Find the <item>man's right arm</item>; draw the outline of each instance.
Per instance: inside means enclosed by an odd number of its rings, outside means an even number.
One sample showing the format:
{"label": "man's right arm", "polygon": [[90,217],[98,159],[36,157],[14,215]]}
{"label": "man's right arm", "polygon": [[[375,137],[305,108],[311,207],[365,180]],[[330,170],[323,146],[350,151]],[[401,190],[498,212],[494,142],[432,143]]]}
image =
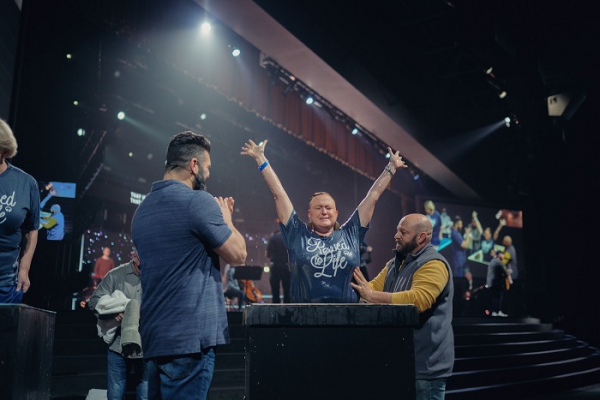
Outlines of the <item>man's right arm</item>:
{"label": "man's right arm", "polygon": [[222,212],[223,218],[232,232],[228,239],[219,247],[213,250],[227,263],[231,265],[244,265],[246,260],[247,253],[245,239],[233,224],[232,219],[233,206],[234,202],[232,198],[227,198],[217,197],[216,200]]}
{"label": "man's right arm", "polygon": [[247,256],[245,240],[239,231],[235,227],[231,226],[230,227],[232,230],[232,234],[226,241],[223,245],[213,250],[223,259],[223,260],[229,264],[238,265],[244,265]]}
{"label": "man's right arm", "polygon": [[105,295],[111,295],[114,290],[114,286],[112,276],[112,274],[107,274],[105,278],[99,284],[91,296],[87,304],[88,308],[92,311],[96,313],[96,306],[100,298]]}

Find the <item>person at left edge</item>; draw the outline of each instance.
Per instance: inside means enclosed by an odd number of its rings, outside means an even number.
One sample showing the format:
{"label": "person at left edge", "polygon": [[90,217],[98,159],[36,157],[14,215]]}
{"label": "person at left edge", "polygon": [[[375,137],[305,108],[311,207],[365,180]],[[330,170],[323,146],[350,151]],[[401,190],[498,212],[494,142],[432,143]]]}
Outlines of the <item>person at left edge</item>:
{"label": "person at left edge", "polygon": [[233,225],[232,218],[234,203],[232,198],[214,197],[204,190],[210,174],[211,160],[209,139],[188,130],[174,135],[168,146],[163,180],[152,183],[151,191],[137,208],[132,221],[132,237],[144,266],[141,280],[143,289],[140,326],[148,377],[149,399],[205,399],[211,384],[215,361],[215,346],[230,343],[219,263],[219,256],[229,265],[244,265],[247,253],[245,239]]}
{"label": "person at left edge", "polygon": [[40,200],[37,182],[33,177],[22,170],[12,165],[8,160],[14,157],[17,153],[17,142],[10,127],[4,120],[0,119],[0,303],[21,303],[23,296],[30,288],[29,272],[37,243],[40,217]]}
{"label": "person at left edge", "polygon": [[358,296],[350,285],[353,268],[360,264],[359,246],[367,231],[374,212],[376,203],[390,182],[397,169],[407,167],[398,152],[394,152],[388,147],[389,160],[387,165],[349,219],[341,226],[337,223],[338,211],[333,197],[326,192],[315,192],[309,201],[308,224],[304,223],[297,214],[287,194],[264,153],[267,140],[258,145],[250,139],[242,148],[241,154],[252,157],[259,167],[258,168],[275,199],[275,207],[287,248],[291,275],[291,301],[299,303],[358,303]]}

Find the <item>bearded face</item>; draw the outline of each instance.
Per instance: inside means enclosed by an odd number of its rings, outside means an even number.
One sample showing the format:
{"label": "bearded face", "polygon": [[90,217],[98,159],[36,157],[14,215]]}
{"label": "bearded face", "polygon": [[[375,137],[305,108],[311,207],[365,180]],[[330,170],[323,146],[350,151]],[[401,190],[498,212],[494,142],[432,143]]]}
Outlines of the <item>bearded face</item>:
{"label": "bearded face", "polygon": [[194,175],[194,180],[192,189],[195,190],[206,190],[206,180],[203,175],[201,168],[198,173]]}
{"label": "bearded face", "polygon": [[412,253],[417,247],[418,246],[417,239],[417,235],[413,235],[412,239],[407,241],[405,241],[403,236],[399,237],[396,238],[396,251],[397,251],[405,256]]}

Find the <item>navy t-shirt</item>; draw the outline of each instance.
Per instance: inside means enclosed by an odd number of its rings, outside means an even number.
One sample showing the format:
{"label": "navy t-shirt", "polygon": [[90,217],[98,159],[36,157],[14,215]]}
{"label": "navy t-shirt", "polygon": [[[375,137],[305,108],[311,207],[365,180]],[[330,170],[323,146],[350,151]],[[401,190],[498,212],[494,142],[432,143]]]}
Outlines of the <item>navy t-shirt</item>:
{"label": "navy t-shirt", "polygon": [[293,302],[300,303],[353,303],[358,302],[358,296],[350,285],[354,268],[360,266],[360,254],[359,247],[369,227],[361,227],[357,209],[346,223],[327,237],[320,236],[308,228],[306,224],[302,222],[294,210],[288,221],[287,225],[280,224],[288,251],[291,274],[291,280],[290,295]]}
{"label": "navy t-shirt", "polygon": [[178,180],[165,180],[153,183],[151,191],[137,209],[132,221],[132,237],[141,261],[141,279],[143,294],[141,305],[140,328],[145,357],[153,357],[199,353],[205,348],[228,343],[229,339],[228,329],[218,256],[212,249],[222,246],[232,233],[224,220],[220,209],[214,198],[206,191],[194,191]]}
{"label": "navy t-shirt", "polygon": [[38,186],[34,178],[20,169],[9,164],[7,170],[0,174],[0,286],[14,285],[17,279],[18,265],[22,235],[39,228],[40,218],[40,202]]}

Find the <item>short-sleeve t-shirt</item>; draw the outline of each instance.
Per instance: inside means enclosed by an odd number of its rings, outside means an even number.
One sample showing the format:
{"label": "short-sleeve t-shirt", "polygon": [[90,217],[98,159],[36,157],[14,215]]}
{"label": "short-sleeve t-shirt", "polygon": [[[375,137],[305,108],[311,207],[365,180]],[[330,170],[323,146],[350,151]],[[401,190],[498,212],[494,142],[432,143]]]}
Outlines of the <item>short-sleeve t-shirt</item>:
{"label": "short-sleeve t-shirt", "polygon": [[178,180],[164,180],[153,183],[151,191],[137,209],[132,221],[132,237],[141,261],[141,281],[143,289],[140,319],[140,328],[145,357],[151,358],[163,356],[199,353],[203,349],[230,342],[218,255],[212,250],[222,246],[232,233],[223,218],[221,210],[213,196],[202,190],[195,191]]}
{"label": "short-sleeve t-shirt", "polygon": [[0,174],[0,286],[8,286],[16,283],[21,240],[23,234],[39,228],[40,220],[40,202],[38,186],[34,178],[20,169],[9,164],[7,170]]}
{"label": "short-sleeve t-shirt", "polygon": [[280,224],[281,229],[288,250],[291,275],[290,295],[293,302],[300,303],[353,303],[358,302],[358,296],[350,285],[354,268],[360,266],[360,245],[369,227],[361,227],[358,213],[356,209],[351,217],[340,228],[327,237],[320,236],[310,229],[298,216],[294,210],[286,225]]}

